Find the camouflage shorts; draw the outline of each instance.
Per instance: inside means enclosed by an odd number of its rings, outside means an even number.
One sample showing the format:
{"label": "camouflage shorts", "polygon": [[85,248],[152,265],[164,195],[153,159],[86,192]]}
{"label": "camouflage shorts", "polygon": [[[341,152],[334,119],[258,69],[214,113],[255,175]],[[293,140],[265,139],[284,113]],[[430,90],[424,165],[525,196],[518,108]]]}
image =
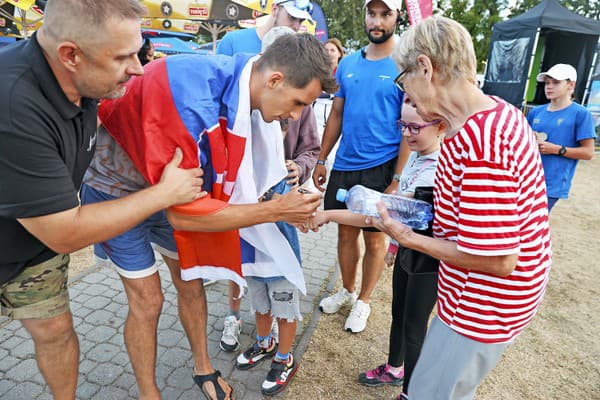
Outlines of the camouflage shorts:
{"label": "camouflage shorts", "polygon": [[69,310],[69,298],[67,290],[69,255],[58,255],[38,265],[26,268],[16,277],[0,286],[0,292],[1,314],[12,319],[23,319],[34,318],[41,319],[50,318],[61,314]]}

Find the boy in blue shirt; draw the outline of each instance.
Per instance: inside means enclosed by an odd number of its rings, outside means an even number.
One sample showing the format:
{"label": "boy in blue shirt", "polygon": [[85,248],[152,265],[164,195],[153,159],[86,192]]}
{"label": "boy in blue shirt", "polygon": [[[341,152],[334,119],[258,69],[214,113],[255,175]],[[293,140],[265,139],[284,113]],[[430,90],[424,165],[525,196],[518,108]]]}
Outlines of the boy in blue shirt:
{"label": "boy in blue shirt", "polygon": [[573,101],[572,97],[577,79],[577,72],[570,64],[556,64],[546,72],[540,73],[536,81],[545,83],[545,95],[551,102],[535,108],[528,113],[527,120],[536,133],[543,164],[548,198],[548,213],[560,198],[567,198],[578,161],[591,159],[594,151],[594,140],[596,136],[592,116],[589,110]]}

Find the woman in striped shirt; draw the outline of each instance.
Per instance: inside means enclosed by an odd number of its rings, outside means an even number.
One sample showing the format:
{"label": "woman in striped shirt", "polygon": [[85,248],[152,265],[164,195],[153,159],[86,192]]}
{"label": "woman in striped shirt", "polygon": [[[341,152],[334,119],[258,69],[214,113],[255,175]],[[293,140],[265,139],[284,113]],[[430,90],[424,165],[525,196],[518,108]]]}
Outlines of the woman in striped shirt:
{"label": "woman in striped shirt", "polygon": [[445,17],[433,16],[410,28],[397,43],[393,57],[400,72],[395,82],[407,95],[424,121],[442,120],[448,127],[439,157],[435,180],[433,238],[421,235],[389,217],[384,206],[380,205],[381,219],[374,219],[374,225],[398,241],[402,246],[420,251],[440,260],[438,283],[438,312],[430,327],[411,379],[408,396],[409,400],[472,399],[479,384],[499,360],[504,350],[532,319],[542,300],[551,266],[551,249],[544,175],[535,136],[521,112],[500,99],[484,95],[476,85],[476,60],[470,35],[462,25]]}

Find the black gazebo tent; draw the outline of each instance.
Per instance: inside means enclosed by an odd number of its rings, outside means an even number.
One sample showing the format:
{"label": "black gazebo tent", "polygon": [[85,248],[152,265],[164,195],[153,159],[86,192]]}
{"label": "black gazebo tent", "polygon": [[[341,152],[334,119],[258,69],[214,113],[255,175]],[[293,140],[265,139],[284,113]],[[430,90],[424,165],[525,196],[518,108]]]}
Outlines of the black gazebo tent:
{"label": "black gazebo tent", "polygon": [[[558,63],[566,63],[574,66],[579,74],[575,92],[575,99],[582,101],[593,60],[595,50],[600,34],[600,21],[583,17],[566,9],[556,0],[544,0],[525,13],[509,20],[497,23],[493,27],[490,43],[490,50],[483,89],[484,93],[498,95],[519,108],[526,104],[526,92],[530,78]],[[546,102],[542,86],[538,85],[533,102],[538,104]]]}

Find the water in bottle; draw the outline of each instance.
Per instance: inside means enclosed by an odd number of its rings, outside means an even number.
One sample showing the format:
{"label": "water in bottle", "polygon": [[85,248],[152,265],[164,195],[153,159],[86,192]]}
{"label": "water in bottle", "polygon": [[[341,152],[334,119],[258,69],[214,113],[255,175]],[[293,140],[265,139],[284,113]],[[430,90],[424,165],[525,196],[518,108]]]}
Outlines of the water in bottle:
{"label": "water in bottle", "polygon": [[384,194],[360,185],[355,185],[350,190],[338,189],[336,196],[337,201],[345,202],[349,210],[355,213],[379,217],[376,206],[377,202],[381,201],[387,206],[390,217],[399,221],[413,229],[424,230],[428,228],[428,223],[433,217],[431,205],[424,201],[393,194]]}

